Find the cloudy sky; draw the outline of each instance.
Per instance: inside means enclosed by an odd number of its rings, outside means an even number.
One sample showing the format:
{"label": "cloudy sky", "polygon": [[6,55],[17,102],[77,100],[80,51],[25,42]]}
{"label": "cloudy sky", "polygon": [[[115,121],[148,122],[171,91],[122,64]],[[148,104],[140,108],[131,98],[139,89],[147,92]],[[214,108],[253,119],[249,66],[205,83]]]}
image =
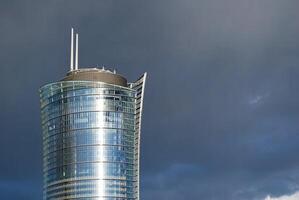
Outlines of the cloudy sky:
{"label": "cloudy sky", "polygon": [[142,138],[141,195],[143,200],[299,200],[299,21],[299,0],[81,0],[0,0],[0,126],[0,199],[19,200],[42,200],[42,154],[38,88],[42,85],[62,78],[68,70],[69,56],[69,29],[72,25],[80,32],[80,67],[105,65],[128,77],[131,82],[144,72],[148,72],[148,80],[146,90]]}

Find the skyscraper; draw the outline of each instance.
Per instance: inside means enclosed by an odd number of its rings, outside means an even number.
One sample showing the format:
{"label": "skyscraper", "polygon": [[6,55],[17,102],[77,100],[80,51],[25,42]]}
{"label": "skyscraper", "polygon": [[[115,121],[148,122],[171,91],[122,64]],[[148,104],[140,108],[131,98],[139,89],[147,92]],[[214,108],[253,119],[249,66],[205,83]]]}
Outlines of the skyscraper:
{"label": "skyscraper", "polygon": [[40,88],[41,113],[43,137],[43,152],[44,200],[64,200],[68,199],[93,200],[139,200],[139,179],[140,135],[142,110],[146,72],[134,83],[127,83],[126,78],[113,71],[102,68],[78,68],[78,34],[76,34],[75,45],[75,60],[73,48],[74,35],[72,28],[71,41],[71,53],[70,70],[64,78],[60,81],[48,84]]}

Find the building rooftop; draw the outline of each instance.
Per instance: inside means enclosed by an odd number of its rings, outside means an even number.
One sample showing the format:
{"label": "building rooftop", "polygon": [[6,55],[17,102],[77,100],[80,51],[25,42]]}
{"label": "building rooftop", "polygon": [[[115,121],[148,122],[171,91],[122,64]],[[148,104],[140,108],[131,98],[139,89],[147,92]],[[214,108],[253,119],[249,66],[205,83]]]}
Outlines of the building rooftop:
{"label": "building rooftop", "polygon": [[116,73],[115,69],[113,72],[109,70],[108,70],[103,67],[104,68],[82,68],[70,71],[67,74],[62,80],[63,81],[72,81],[76,80],[87,81],[94,81],[103,82],[111,84],[119,85],[125,87],[127,87],[127,79],[122,76],[123,75],[116,74]]}

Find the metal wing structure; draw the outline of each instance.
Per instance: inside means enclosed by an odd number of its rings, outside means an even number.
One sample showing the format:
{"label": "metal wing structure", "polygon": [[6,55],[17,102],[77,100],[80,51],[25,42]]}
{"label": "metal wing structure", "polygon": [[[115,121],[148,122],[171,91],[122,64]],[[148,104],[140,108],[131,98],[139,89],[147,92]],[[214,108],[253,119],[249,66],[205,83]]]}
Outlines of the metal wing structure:
{"label": "metal wing structure", "polygon": [[136,196],[134,197],[138,200],[140,199],[140,149],[141,129],[142,116],[143,106],[144,92],[146,79],[147,77],[147,73],[144,73],[140,78],[133,83],[130,84],[130,87],[136,91],[135,110],[135,166],[135,174],[137,175],[135,185]]}

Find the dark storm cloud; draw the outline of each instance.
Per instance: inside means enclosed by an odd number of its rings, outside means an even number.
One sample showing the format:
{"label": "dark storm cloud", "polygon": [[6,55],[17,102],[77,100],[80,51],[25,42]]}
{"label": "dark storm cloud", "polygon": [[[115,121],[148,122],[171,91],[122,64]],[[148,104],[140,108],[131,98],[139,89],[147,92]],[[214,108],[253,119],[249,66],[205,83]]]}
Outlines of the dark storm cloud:
{"label": "dark storm cloud", "polygon": [[[0,0],[0,84],[1,94],[0,191],[0,199],[42,199],[42,168],[38,89],[41,85],[61,78],[67,70],[68,58],[69,29],[72,25],[80,31],[80,64],[84,66],[105,65],[115,67],[132,81],[144,71],[148,71],[149,75],[146,92],[142,139],[142,196],[143,200],[158,199],[251,200],[262,200],[268,195],[277,196],[293,193],[298,190],[299,162],[297,154],[299,137],[299,94],[299,65],[299,15],[297,11],[299,2],[295,0],[240,0],[212,0],[130,1],[63,0],[41,1]],[[10,191],[12,187],[18,191]]]}

